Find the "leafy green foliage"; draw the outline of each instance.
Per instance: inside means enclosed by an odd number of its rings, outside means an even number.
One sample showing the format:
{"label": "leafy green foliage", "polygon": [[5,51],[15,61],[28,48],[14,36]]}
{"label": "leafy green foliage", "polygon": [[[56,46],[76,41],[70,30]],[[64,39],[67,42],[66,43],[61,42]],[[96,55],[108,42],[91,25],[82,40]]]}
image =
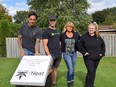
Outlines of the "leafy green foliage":
{"label": "leafy green foliage", "polygon": [[22,24],[26,22],[27,20],[28,11],[18,11],[17,11],[15,16],[14,14],[14,18],[13,16],[15,23]]}
{"label": "leafy green foliage", "polygon": [[112,29],[116,29],[116,23],[113,23],[112,27],[114,28]]}
{"label": "leafy green foliage", "polygon": [[6,37],[16,37],[18,32],[19,28],[20,25],[16,24],[13,23],[8,21],[9,20],[2,20],[4,19],[0,20],[0,56],[5,56],[6,54],[6,46],[5,48],[6,44]]}
{"label": "leafy green foliage", "polygon": [[0,20],[5,19],[11,22],[12,21],[12,17],[9,15],[8,14],[8,13],[5,7],[0,4]]}
{"label": "leafy green foliage", "polygon": [[14,37],[15,36],[16,38],[20,25],[18,24],[12,23],[12,18],[9,14],[8,16],[8,13],[5,7],[0,4],[0,56],[6,56],[6,37]]}
{"label": "leafy green foliage", "polygon": [[116,22],[116,7],[112,7],[114,8],[108,8],[101,11],[96,11],[96,12],[92,14],[93,21],[97,22],[99,24],[107,24],[105,25],[109,24],[108,25],[110,24],[111,25]]}
{"label": "leafy green foliage", "polygon": [[102,24],[104,22],[107,15],[107,12],[104,12],[98,11],[92,14],[93,21],[97,22],[98,24]]}
{"label": "leafy green foliage", "polygon": [[77,31],[81,32],[81,33],[85,31],[86,29],[87,24],[90,22],[90,17],[86,12],[86,11],[89,6],[88,2],[86,1],[88,0],[43,0],[45,1],[41,0],[27,0],[27,4],[29,5],[30,9],[31,10],[33,10],[37,11],[38,15],[39,13],[38,25],[42,28],[44,29],[47,28],[49,23],[48,22],[48,17],[53,14],[57,15],[58,18],[57,23],[57,28],[59,28],[62,32],[64,25],[65,25],[67,21],[71,21],[74,22],[74,23],[76,27]]}
{"label": "leafy green foliage", "polygon": [[1,47],[0,52],[1,56],[5,56],[5,39],[7,36],[9,31],[8,28],[8,21],[6,20],[1,20],[0,23],[0,36],[1,34],[0,39],[0,49]]}
{"label": "leafy green foliage", "polygon": [[112,25],[112,24],[116,23],[116,11],[114,11],[110,13],[105,19],[104,24]]}

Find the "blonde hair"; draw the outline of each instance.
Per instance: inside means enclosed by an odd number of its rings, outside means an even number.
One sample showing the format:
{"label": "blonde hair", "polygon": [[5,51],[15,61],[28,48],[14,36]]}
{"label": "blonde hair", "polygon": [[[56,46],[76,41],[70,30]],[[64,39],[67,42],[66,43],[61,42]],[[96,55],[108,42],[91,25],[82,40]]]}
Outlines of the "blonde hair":
{"label": "blonde hair", "polygon": [[99,34],[98,24],[95,22],[91,23],[87,26],[92,25],[95,27],[95,33],[97,37],[101,36]]}
{"label": "blonde hair", "polygon": [[74,22],[68,21],[64,27],[63,33],[64,32],[68,31],[67,30],[67,26],[69,26],[69,24],[72,28],[72,32],[75,32],[75,27],[73,23]]}

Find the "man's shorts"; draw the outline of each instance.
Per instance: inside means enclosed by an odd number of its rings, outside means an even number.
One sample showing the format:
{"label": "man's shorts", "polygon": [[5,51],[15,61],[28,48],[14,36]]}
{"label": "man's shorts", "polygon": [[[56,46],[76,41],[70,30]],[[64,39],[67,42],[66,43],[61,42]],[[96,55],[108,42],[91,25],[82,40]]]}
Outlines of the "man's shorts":
{"label": "man's shorts", "polygon": [[55,68],[53,67],[58,68],[59,66],[61,61],[61,57],[56,57],[58,58],[53,58],[53,63],[52,67]]}

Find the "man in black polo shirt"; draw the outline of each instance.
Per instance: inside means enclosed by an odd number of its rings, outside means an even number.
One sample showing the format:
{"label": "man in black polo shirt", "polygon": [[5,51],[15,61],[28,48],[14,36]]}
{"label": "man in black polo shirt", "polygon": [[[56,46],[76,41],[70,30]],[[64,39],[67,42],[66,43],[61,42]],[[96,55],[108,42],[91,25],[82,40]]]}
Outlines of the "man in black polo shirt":
{"label": "man in black polo shirt", "polygon": [[38,17],[36,13],[34,12],[30,12],[28,15],[28,23],[26,23],[23,25],[22,26],[19,31],[18,38],[18,45],[20,50],[20,54],[21,58],[25,55],[39,55],[39,45],[41,37],[41,33],[40,29],[36,26],[37,17]]}
{"label": "man in black polo shirt", "polygon": [[46,55],[51,55],[53,59],[52,76],[52,84],[56,84],[57,70],[58,67],[60,63],[61,59],[61,55],[60,42],[60,31],[56,29],[55,24],[56,26],[56,17],[57,16],[53,15],[51,16],[50,16],[49,20],[49,24],[50,24],[49,28],[45,30],[42,36],[42,39],[44,48]]}

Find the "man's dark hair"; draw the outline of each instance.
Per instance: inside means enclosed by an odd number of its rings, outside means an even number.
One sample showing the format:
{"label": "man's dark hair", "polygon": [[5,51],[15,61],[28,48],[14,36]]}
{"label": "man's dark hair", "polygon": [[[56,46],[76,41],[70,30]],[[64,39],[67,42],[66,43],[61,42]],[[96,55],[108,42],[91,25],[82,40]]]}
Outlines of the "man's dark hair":
{"label": "man's dark hair", "polygon": [[29,11],[28,18],[33,15],[36,17],[37,20],[38,16],[36,13],[37,12],[32,11],[30,13]]}

